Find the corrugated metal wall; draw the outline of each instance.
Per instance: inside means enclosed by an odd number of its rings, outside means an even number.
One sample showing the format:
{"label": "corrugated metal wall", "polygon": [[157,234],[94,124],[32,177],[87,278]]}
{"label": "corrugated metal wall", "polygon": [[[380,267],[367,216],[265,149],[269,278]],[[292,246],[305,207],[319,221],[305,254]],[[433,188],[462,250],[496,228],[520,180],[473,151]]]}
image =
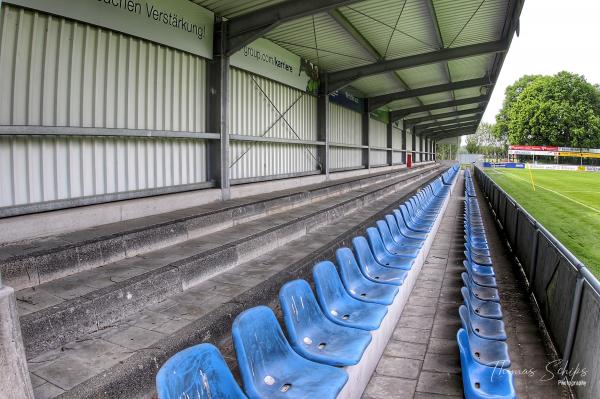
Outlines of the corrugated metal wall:
{"label": "corrugated metal wall", "polygon": [[[328,125],[329,141],[335,143],[340,143],[358,145],[362,145],[362,123],[361,114],[333,103],[329,103],[328,114]],[[329,160],[331,169],[353,168],[362,166],[362,149],[356,148],[332,147],[330,149]]]}
{"label": "corrugated metal wall", "polygon": [[206,171],[204,159],[206,151],[205,141],[187,139],[135,138],[95,137],[34,136],[0,136],[0,207],[117,193],[197,183],[206,181]]}
{"label": "corrugated metal wall", "polygon": [[[401,150],[402,148],[402,130],[397,128],[393,126],[392,129],[392,148]],[[402,163],[402,153],[400,152],[393,152],[392,159],[393,163],[396,164]]]}
{"label": "corrugated metal wall", "polygon": [[[369,142],[371,146],[386,148],[387,146],[387,128],[386,124],[371,118],[369,120]],[[383,165],[387,165],[387,151],[383,150],[371,149],[370,154],[370,163],[374,166]]]}
{"label": "corrugated metal wall", "polygon": [[[316,97],[296,89],[249,73],[232,67],[230,74],[230,86],[229,133],[247,136],[309,141],[317,141]],[[242,179],[318,171],[317,151],[314,145],[286,143],[274,143],[239,141],[231,140],[230,145],[230,179]]]}
{"label": "corrugated metal wall", "polygon": [[66,19],[3,4],[0,39],[0,125],[27,125],[116,128],[205,132],[206,65],[204,60],[196,56],[112,31]]}
{"label": "corrugated metal wall", "polygon": [[[0,13],[0,126],[50,126],[84,128],[108,128],[205,132],[206,62],[199,57],[105,29],[21,8],[3,4]],[[13,137],[5,136],[0,139],[0,207],[190,184],[206,181],[206,143],[202,140],[167,138],[48,136]]]}

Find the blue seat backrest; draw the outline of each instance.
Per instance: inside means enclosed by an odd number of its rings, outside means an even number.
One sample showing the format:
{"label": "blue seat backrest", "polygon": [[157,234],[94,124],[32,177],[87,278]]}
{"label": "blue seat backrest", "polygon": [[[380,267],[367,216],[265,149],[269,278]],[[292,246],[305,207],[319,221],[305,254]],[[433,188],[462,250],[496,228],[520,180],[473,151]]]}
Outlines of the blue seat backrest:
{"label": "blue seat backrest", "polygon": [[[313,275],[315,282],[315,287],[320,303],[328,303],[339,300],[346,301],[346,300],[355,301],[345,290],[340,279],[335,265],[329,261],[323,261],[316,264],[313,269]],[[326,312],[327,308],[322,310]]]}
{"label": "blue seat backrest", "polygon": [[224,398],[241,399],[246,397],[238,385],[217,348],[210,344],[201,344],[186,349],[172,356],[161,368],[156,377],[156,386],[159,399],[177,399],[184,398],[209,399]]}
{"label": "blue seat backrest", "polygon": [[[281,289],[279,294],[279,298],[282,309],[283,316],[287,330],[291,342],[298,342],[298,339],[311,334],[309,333],[303,334],[301,333],[331,322],[324,316],[308,283],[304,280],[294,280],[285,284]],[[302,335],[299,337],[295,334]]]}
{"label": "blue seat backrest", "polygon": [[362,236],[357,236],[352,239],[352,242],[356,255],[357,262],[362,266],[363,270],[369,265],[378,264],[377,260],[375,259],[373,254],[366,239]]}
{"label": "blue seat backrest", "polygon": [[336,260],[339,267],[340,277],[341,275],[342,280],[349,283],[354,280],[364,279],[364,277],[360,271],[359,266],[353,253],[351,249],[346,247],[342,247],[344,248],[339,248],[336,252]]}

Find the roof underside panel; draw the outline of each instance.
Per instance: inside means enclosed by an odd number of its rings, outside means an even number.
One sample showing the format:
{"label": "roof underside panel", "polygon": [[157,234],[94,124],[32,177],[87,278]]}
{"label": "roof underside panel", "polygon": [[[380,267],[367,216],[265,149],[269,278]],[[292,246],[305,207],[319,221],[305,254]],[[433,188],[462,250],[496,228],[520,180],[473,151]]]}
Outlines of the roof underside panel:
{"label": "roof underside panel", "polygon": [[499,40],[503,26],[503,22],[506,16],[507,2],[494,0],[432,0],[438,20],[443,41],[445,47],[456,47],[474,44],[483,42]]}
{"label": "roof underside panel", "polygon": [[394,73],[388,73],[380,75],[363,78],[353,82],[352,87],[358,90],[368,97],[402,91],[403,87],[401,83]]}
{"label": "roof underside panel", "polygon": [[484,77],[491,70],[493,61],[495,56],[494,54],[485,54],[477,56],[459,59],[448,61],[448,66],[452,80],[457,81]]}
{"label": "roof underside panel", "polygon": [[411,88],[418,87],[422,87],[435,85],[443,83],[446,83],[445,63],[437,63],[435,64],[430,64],[403,70],[397,72],[402,78]]}
{"label": "roof underside panel", "polygon": [[393,0],[376,0],[350,5],[339,9],[346,18],[376,50],[383,59],[393,59],[432,51],[438,49],[437,39],[432,33],[426,8],[423,2],[410,0],[403,1]]}
{"label": "roof underside panel", "polygon": [[332,17],[325,13],[321,13],[311,16],[305,17],[280,25],[268,33],[265,37],[277,44],[307,59],[316,64],[321,68],[330,72],[369,64],[373,62],[373,59],[366,50],[359,45],[354,38],[339,25]]}
{"label": "roof underside panel", "polygon": [[246,0],[242,1],[238,0],[192,0],[193,2],[202,6],[212,11],[219,16],[230,18],[241,15],[262,8],[281,3],[286,0]]}

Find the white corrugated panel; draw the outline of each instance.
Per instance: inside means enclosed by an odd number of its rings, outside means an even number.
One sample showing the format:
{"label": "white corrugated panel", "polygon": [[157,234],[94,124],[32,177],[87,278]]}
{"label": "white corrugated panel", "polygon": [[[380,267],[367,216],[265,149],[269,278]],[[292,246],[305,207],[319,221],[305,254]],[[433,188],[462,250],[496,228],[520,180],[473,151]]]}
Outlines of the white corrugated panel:
{"label": "white corrugated panel", "polygon": [[374,149],[370,150],[370,161],[371,165],[376,166],[386,165],[387,163],[387,151],[383,150],[372,150]]}
{"label": "white corrugated panel", "polygon": [[371,118],[369,120],[369,134],[370,138],[369,144],[372,146],[387,148],[387,128],[386,124]]}
{"label": "white corrugated panel", "polygon": [[397,149],[402,149],[402,130],[395,127],[392,127],[392,148]]}
{"label": "white corrugated panel", "polygon": [[232,67],[230,71],[229,110],[229,134],[236,134],[277,138],[309,140],[317,140],[316,97],[291,87],[246,72]]}
{"label": "white corrugated panel", "polygon": [[52,136],[0,136],[0,207],[118,193],[138,190],[153,189],[204,182],[207,178],[205,163],[206,151],[205,141],[189,139],[138,138]]}
{"label": "white corrugated panel", "polygon": [[344,107],[329,102],[328,119],[328,124],[329,142],[349,144],[360,145],[362,144],[362,123],[361,114]]}
{"label": "white corrugated panel", "polygon": [[205,132],[206,65],[202,58],[113,31],[62,18],[3,4],[1,11],[2,24],[0,36],[0,125],[26,125],[115,128]]}
{"label": "white corrugated panel", "polygon": [[330,165],[330,169],[334,169],[351,168],[361,167],[362,163],[362,149],[356,148],[330,147],[329,159]]}
{"label": "white corrugated panel", "polygon": [[317,151],[317,147],[313,146],[262,142],[230,141],[230,166],[229,171],[231,179],[242,179],[283,175],[309,172],[318,170]]}
{"label": "white corrugated panel", "polygon": [[412,133],[407,132],[406,137],[406,147],[407,151],[412,151]]}

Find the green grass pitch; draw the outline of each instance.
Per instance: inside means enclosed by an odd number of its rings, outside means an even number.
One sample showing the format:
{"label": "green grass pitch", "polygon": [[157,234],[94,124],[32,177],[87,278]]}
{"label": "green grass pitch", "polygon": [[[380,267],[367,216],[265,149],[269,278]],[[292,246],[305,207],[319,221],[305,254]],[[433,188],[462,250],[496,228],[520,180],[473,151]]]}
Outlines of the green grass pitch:
{"label": "green grass pitch", "polygon": [[529,169],[486,169],[486,173],[514,199],[547,229],[600,279],[600,173],[595,172],[548,170],[530,170],[535,186],[534,192]]}

